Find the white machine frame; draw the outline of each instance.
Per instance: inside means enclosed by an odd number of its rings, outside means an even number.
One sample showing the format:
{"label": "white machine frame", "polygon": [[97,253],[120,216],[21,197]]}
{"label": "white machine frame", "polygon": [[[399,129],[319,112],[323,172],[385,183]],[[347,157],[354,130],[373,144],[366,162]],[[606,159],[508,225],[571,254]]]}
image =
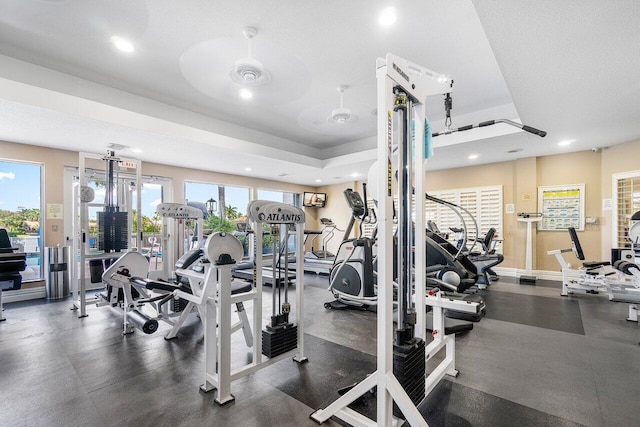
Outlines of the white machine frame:
{"label": "white machine frame", "polygon": [[[393,418],[392,403],[395,402],[408,422],[413,426],[427,426],[426,422],[393,373],[393,283],[392,279],[393,235],[393,137],[395,124],[393,118],[394,97],[393,89],[398,86],[415,100],[411,118],[415,124],[415,159],[425,159],[424,144],[425,123],[424,102],[427,96],[452,92],[450,82],[446,77],[389,53],[386,57],[377,59],[378,139],[378,237],[379,241],[378,264],[377,356],[377,370],[327,407],[314,412],[310,417],[319,424],[334,416],[354,426],[375,426],[376,422],[353,410],[347,406],[377,385],[377,424],[386,426],[399,425],[405,422]],[[442,297],[439,292],[426,294],[426,274],[425,233],[415,233],[415,307],[417,318],[415,328],[417,337],[426,340],[426,305],[432,305],[434,313],[433,341],[426,347],[426,364],[437,351],[446,348],[446,357],[425,380],[426,396],[445,375],[457,376],[458,372],[455,368],[455,336],[445,335],[443,309],[447,308],[476,313],[479,309],[478,304],[454,301]],[[425,192],[424,179],[415,179],[415,202],[417,206],[425,206]],[[415,230],[424,230],[426,225],[424,209],[415,209]],[[423,177],[425,172],[424,161],[416,161],[415,166],[415,176]]]}
{"label": "white machine frame", "polygon": [[629,269],[627,274],[609,265],[600,265],[593,268],[579,267],[576,271],[564,258],[563,253],[572,252],[579,258],[578,251],[573,243],[572,248],[551,250],[546,253],[555,256],[562,269],[562,288],[561,295],[566,296],[576,293],[603,293],[607,295],[610,301],[626,302],[630,303],[627,320],[638,322],[638,303],[640,303],[640,270],[635,266]]}
{"label": "white machine frame", "polygon": [[[256,252],[260,254],[262,246],[262,225],[284,225],[295,224],[297,240],[296,251],[296,292],[295,321],[297,325],[297,348],[272,358],[263,358],[262,349],[262,310],[263,282],[261,274],[263,261],[261,256],[255,256],[254,275],[255,288],[248,292],[231,296],[231,265],[212,265],[205,277],[205,283],[215,282],[218,286],[206,286],[207,291],[199,296],[194,296],[177,290],[176,296],[193,302],[202,308],[205,331],[205,362],[204,383],[201,387],[202,391],[207,392],[216,389],[217,393],[214,401],[221,406],[236,399],[231,393],[232,382],[286,358],[291,357],[298,363],[307,362],[304,352],[303,308],[304,278],[303,267],[304,249],[302,244],[305,219],[304,210],[282,203],[257,200],[249,203],[248,210],[248,219],[253,226]],[[232,370],[231,365],[231,303],[252,301],[253,338],[252,353],[252,362]],[[218,288],[218,300],[212,298],[213,294],[210,290]],[[189,273],[178,271],[188,277]]]}
{"label": "white machine frame", "polygon": [[[111,154],[103,155],[83,152],[79,152],[78,182],[72,185],[72,213],[73,219],[72,234],[73,238],[71,246],[70,275],[71,284],[70,289],[73,303],[72,310],[79,310],[79,319],[88,316],[86,310],[87,304],[102,304],[102,299],[98,297],[87,298],[86,293],[87,287],[86,280],[86,262],[93,259],[100,259],[115,258],[120,256],[125,252],[91,253],[88,236],[89,228],[89,215],[88,210],[90,206],[101,206],[105,204],[95,204],[81,201],[81,194],[87,186],[87,180],[85,171],[87,166],[87,161],[96,160],[105,161]],[[123,185],[118,179],[116,186],[118,194],[123,196],[124,202],[118,196],[118,204],[129,212],[133,210],[132,191],[136,192],[135,208],[138,213],[142,212],[141,203],[141,174],[142,164],[140,160],[121,157],[113,157],[118,167],[122,165],[128,169],[135,168],[134,189]],[[128,215],[128,234],[129,240],[128,251],[134,250],[134,237],[132,231],[133,215]],[[142,226],[141,215],[137,215],[138,244],[142,243]]]}
{"label": "white machine frame", "polygon": [[172,267],[184,252],[183,244],[179,245],[177,254],[171,258],[164,255],[168,252],[169,242],[172,236],[170,228],[169,220],[174,220],[177,224],[177,235],[182,244],[185,232],[184,220],[195,220],[197,233],[196,238],[196,246],[192,249],[198,249],[203,239],[203,212],[198,208],[184,204],[176,203],[160,203],[156,208],[156,213],[163,219],[162,228],[162,244],[163,252],[162,273],[164,278],[167,279],[171,277],[173,272],[169,271],[171,265]]}
{"label": "white machine frame", "polygon": [[533,272],[533,261],[532,263],[533,255],[532,257],[533,249],[533,224],[538,222],[542,220],[542,216],[518,216],[517,221],[526,223],[527,225],[526,243],[525,264],[525,274],[520,276],[521,280],[528,283],[535,284],[537,278]]}
{"label": "white machine frame", "polygon": [[[156,289],[150,290],[138,284],[133,278],[145,278],[148,270],[149,262],[143,255],[138,252],[131,251],[124,254],[106,270],[103,276],[103,282],[116,289],[123,289],[124,301],[121,305],[123,310],[123,335],[129,334],[134,331],[134,326],[129,322],[128,313],[134,310],[143,311],[139,301],[148,299],[157,300],[153,295],[173,295],[173,292]],[[144,302],[154,308],[153,318],[169,324],[172,328],[164,338],[168,340],[175,338],[187,318],[193,311],[197,311],[202,320],[204,316],[203,307],[192,301],[202,299],[204,295],[213,295],[212,298],[217,298],[217,284],[208,277],[207,272],[199,273],[189,269],[180,269],[177,273],[189,279],[192,295],[180,290],[180,295],[190,295],[187,305],[182,311],[175,313],[169,313],[166,309],[166,303],[160,308],[157,301]],[[246,343],[249,347],[254,343],[250,323],[241,302],[231,302],[236,305],[239,320],[231,326],[231,334],[242,329]],[[140,299],[134,299],[132,295],[132,288],[140,294]],[[122,274],[123,270],[126,270],[126,274]]]}

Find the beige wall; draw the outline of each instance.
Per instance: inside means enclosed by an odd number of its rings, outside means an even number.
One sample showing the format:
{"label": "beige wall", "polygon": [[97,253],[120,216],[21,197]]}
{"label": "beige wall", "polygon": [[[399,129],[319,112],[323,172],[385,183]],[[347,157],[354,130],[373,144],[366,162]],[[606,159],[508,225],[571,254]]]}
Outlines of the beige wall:
{"label": "beige wall", "polygon": [[[612,237],[612,211],[602,211],[602,199],[612,198],[612,174],[622,172],[640,170],[640,164],[637,160],[640,154],[640,140],[608,148],[596,153],[586,151],[549,156],[528,158],[505,162],[438,171],[426,172],[426,184],[428,191],[498,185],[503,185],[503,205],[514,203],[516,212],[538,212],[537,197],[538,186],[576,184],[585,184],[585,217],[598,217],[600,225],[585,225],[585,231],[578,234],[586,256],[594,260],[609,260]],[[504,237],[503,252],[506,258],[501,267],[525,269],[526,224],[517,221],[517,215],[503,213],[504,225]],[[571,247],[570,239],[567,232],[536,231],[534,226],[533,253],[533,270],[559,271],[559,267],[554,257],[547,255],[548,250]],[[350,185],[342,184],[322,188],[329,194],[333,194],[332,201],[339,198],[339,206],[331,209],[331,216],[338,224],[346,224],[349,214],[341,194],[344,189]]]}
{"label": "beige wall", "polygon": [[[516,188],[515,162],[502,162],[493,164],[427,172],[426,177],[426,183],[427,191],[434,191],[450,189],[468,188],[499,185],[503,186],[503,203],[514,203],[514,196]],[[505,256],[505,264],[512,265],[515,248],[514,232],[516,232],[514,215],[507,215],[503,213],[504,235],[498,237],[503,239],[503,252]]]}
{"label": "beige wall", "polygon": [[[640,171],[640,162],[637,161],[640,156],[640,140],[631,142],[610,147],[602,150],[601,177],[602,199],[613,199],[613,175],[617,173],[636,171]],[[617,246],[613,237],[613,211],[603,211],[600,218],[600,226],[602,247],[600,259],[609,259],[610,255],[610,250],[614,245]]]}
{"label": "beige wall", "polygon": [[[311,218],[313,214],[317,220],[315,228],[320,230],[319,219],[323,217],[331,218],[339,229],[343,231],[336,230],[334,237],[328,242],[327,249],[331,253],[336,254],[343,237],[345,229],[350,219],[350,212],[345,200],[343,193],[346,188],[350,188],[355,189],[359,188],[356,181],[339,184],[319,187],[316,191],[327,193],[327,201],[324,208],[310,208],[306,210]],[[322,249],[321,237],[319,235],[315,245],[315,249]],[[307,228],[312,228],[311,222],[307,221]]]}
{"label": "beige wall", "polygon": [[[585,216],[602,217],[602,206],[601,157],[601,152],[582,151],[574,153],[541,157],[537,159],[538,176],[538,186],[573,184],[585,184]],[[553,271],[560,269],[555,257],[547,255],[548,250],[571,247],[571,241],[567,231],[539,231],[537,235],[537,251],[538,269],[542,270]],[[586,256],[589,260],[599,260],[602,241],[599,225],[585,225],[585,231],[577,233]],[[578,261],[571,254],[567,254],[565,259],[574,264]]]}
{"label": "beige wall", "polygon": [[[640,165],[637,161],[640,145],[640,140],[614,146],[595,153],[588,151],[505,162],[439,171],[428,172],[426,176],[427,189],[431,191],[453,188],[465,188],[495,185],[503,185],[503,204],[514,203],[516,212],[532,212],[537,210],[537,186],[542,185],[559,185],[584,183],[586,187],[586,216],[597,216],[601,225],[585,226],[585,232],[579,234],[586,256],[591,259],[609,259],[612,237],[612,211],[602,211],[602,199],[612,198],[612,174],[640,169]],[[342,230],[348,224],[349,214],[342,192],[349,187],[361,190],[361,184],[355,182],[315,188],[233,175],[148,163],[143,163],[143,174],[173,178],[174,201],[184,201],[184,182],[188,180],[295,192],[318,191],[327,193],[327,204],[325,208],[307,208],[307,228],[318,228],[318,218],[330,216]],[[63,203],[64,185],[63,180],[64,166],[78,166],[78,153],[69,151],[0,141],[0,159],[41,163],[45,166],[43,179],[45,203]],[[516,221],[516,214],[504,214],[504,267],[524,268],[526,225]],[[534,269],[556,271],[558,267],[556,261],[545,253],[551,249],[569,247],[568,237],[562,232],[534,232]],[[64,244],[63,220],[45,220],[43,228],[46,246]],[[338,233],[329,246],[329,251],[336,252],[343,233]],[[58,232],[51,231],[54,225],[58,226]]]}
{"label": "beige wall", "polygon": [[[44,164],[44,204],[51,203],[64,204],[64,166],[78,166],[78,152],[0,141],[0,158],[6,160],[24,161]],[[317,191],[312,187],[304,186],[260,179],[157,164],[143,162],[142,174],[171,178],[173,182],[173,201],[178,202],[184,201],[184,181],[196,181],[237,186],[241,186],[301,193],[305,191]],[[49,220],[45,219],[42,228],[46,246],[65,245],[63,225],[64,220]],[[306,209],[313,227],[317,226],[314,209]],[[53,226],[57,226],[57,231],[53,232]]]}

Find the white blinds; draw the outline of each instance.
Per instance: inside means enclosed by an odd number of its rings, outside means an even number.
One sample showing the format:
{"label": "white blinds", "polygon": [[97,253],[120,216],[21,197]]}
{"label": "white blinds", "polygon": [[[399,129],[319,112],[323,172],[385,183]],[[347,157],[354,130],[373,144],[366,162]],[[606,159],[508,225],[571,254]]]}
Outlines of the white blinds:
{"label": "white blinds", "polygon": [[615,236],[617,247],[630,247],[631,243],[628,238],[629,224],[632,214],[640,210],[640,173],[636,176],[630,176],[617,178],[615,183],[616,187],[616,209]]}
{"label": "white blinds", "polygon": [[[469,211],[478,223],[479,235],[484,236],[491,226],[496,229],[496,237],[501,239],[503,234],[502,199],[502,186],[483,187],[435,191],[429,192],[430,195],[461,206]],[[425,211],[427,219],[435,222],[443,233],[449,233],[449,240],[455,245],[458,235],[450,231],[450,228],[462,228],[462,223],[459,217],[451,208],[427,200]],[[469,231],[468,242],[476,238],[473,220],[463,213]]]}

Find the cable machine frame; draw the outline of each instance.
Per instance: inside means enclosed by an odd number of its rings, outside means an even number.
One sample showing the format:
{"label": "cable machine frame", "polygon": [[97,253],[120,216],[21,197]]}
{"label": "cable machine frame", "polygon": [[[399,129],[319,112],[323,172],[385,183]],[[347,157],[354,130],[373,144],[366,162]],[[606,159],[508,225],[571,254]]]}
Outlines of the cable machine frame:
{"label": "cable machine frame", "polygon": [[[86,308],[87,304],[98,304],[104,301],[99,296],[87,298],[86,271],[86,261],[96,259],[118,258],[123,254],[128,251],[134,250],[134,239],[141,244],[143,235],[141,215],[142,162],[136,159],[116,157],[114,152],[109,150],[106,155],[102,155],[84,152],[79,153],[78,173],[79,181],[72,184],[72,234],[73,238],[71,248],[73,260],[70,273],[72,302],[72,310],[79,310],[79,318],[87,317]],[[99,206],[90,202],[81,201],[81,193],[88,183],[86,175],[87,163],[92,160],[113,161],[118,169],[124,163],[128,169],[134,168],[135,172],[135,179],[133,179],[133,188],[128,189],[120,182],[119,175],[116,179],[116,190],[118,194],[118,204],[122,205],[120,196],[124,196],[124,205],[130,214],[127,219],[127,250],[121,251],[98,253],[91,253],[89,239],[89,205]],[[135,239],[133,233],[132,194],[135,190],[136,194],[135,209],[138,214],[136,223],[138,232]],[[105,167],[105,181],[109,180],[107,169]],[[105,193],[105,204],[108,197]]]}
{"label": "cable machine frame", "polygon": [[[354,426],[397,425],[404,423],[393,416],[394,401],[405,418],[413,426],[427,426],[426,422],[393,373],[394,332],[393,327],[393,220],[394,170],[393,161],[395,125],[393,114],[397,89],[401,90],[409,98],[414,107],[406,109],[405,124],[406,132],[410,132],[412,119],[414,123],[415,159],[425,159],[424,135],[425,121],[424,102],[427,96],[450,93],[452,89],[449,82],[444,76],[388,53],[385,59],[379,58],[376,64],[378,111],[378,227],[379,250],[378,257],[377,363],[377,370],[330,405],[311,414],[311,419],[321,424],[333,415]],[[426,339],[426,305],[432,306],[434,313],[434,339],[425,349],[425,365],[433,354],[446,347],[446,357],[425,380],[425,397],[445,375],[457,375],[455,368],[455,337],[445,335],[443,309],[450,308],[466,311],[478,310],[471,304],[458,304],[443,298],[438,292],[426,293],[426,237],[424,232],[415,233],[415,338]],[[377,422],[347,407],[351,403],[377,386]],[[415,205],[425,207],[425,192],[424,179],[415,179]],[[415,209],[415,230],[425,230],[426,225],[424,208]],[[401,205],[398,221],[411,222],[411,211]],[[415,177],[425,177],[424,161],[415,161]],[[410,171],[404,176],[409,178],[409,182],[399,182],[398,187],[411,190]],[[411,144],[407,143],[409,154],[400,153],[400,159],[411,159]],[[407,291],[411,295],[411,287],[409,282]]]}

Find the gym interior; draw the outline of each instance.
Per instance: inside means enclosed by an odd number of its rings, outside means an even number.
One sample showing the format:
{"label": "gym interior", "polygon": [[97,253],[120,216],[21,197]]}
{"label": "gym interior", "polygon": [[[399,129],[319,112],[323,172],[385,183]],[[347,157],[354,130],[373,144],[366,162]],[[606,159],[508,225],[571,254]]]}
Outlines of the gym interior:
{"label": "gym interior", "polygon": [[640,327],[637,320],[640,295],[640,115],[640,4],[632,0],[611,2],[558,0],[540,2],[483,0],[333,1],[241,0],[230,2],[3,0],[0,9],[0,426],[134,425],[297,426],[329,425],[498,426],[628,426],[640,424]]}

